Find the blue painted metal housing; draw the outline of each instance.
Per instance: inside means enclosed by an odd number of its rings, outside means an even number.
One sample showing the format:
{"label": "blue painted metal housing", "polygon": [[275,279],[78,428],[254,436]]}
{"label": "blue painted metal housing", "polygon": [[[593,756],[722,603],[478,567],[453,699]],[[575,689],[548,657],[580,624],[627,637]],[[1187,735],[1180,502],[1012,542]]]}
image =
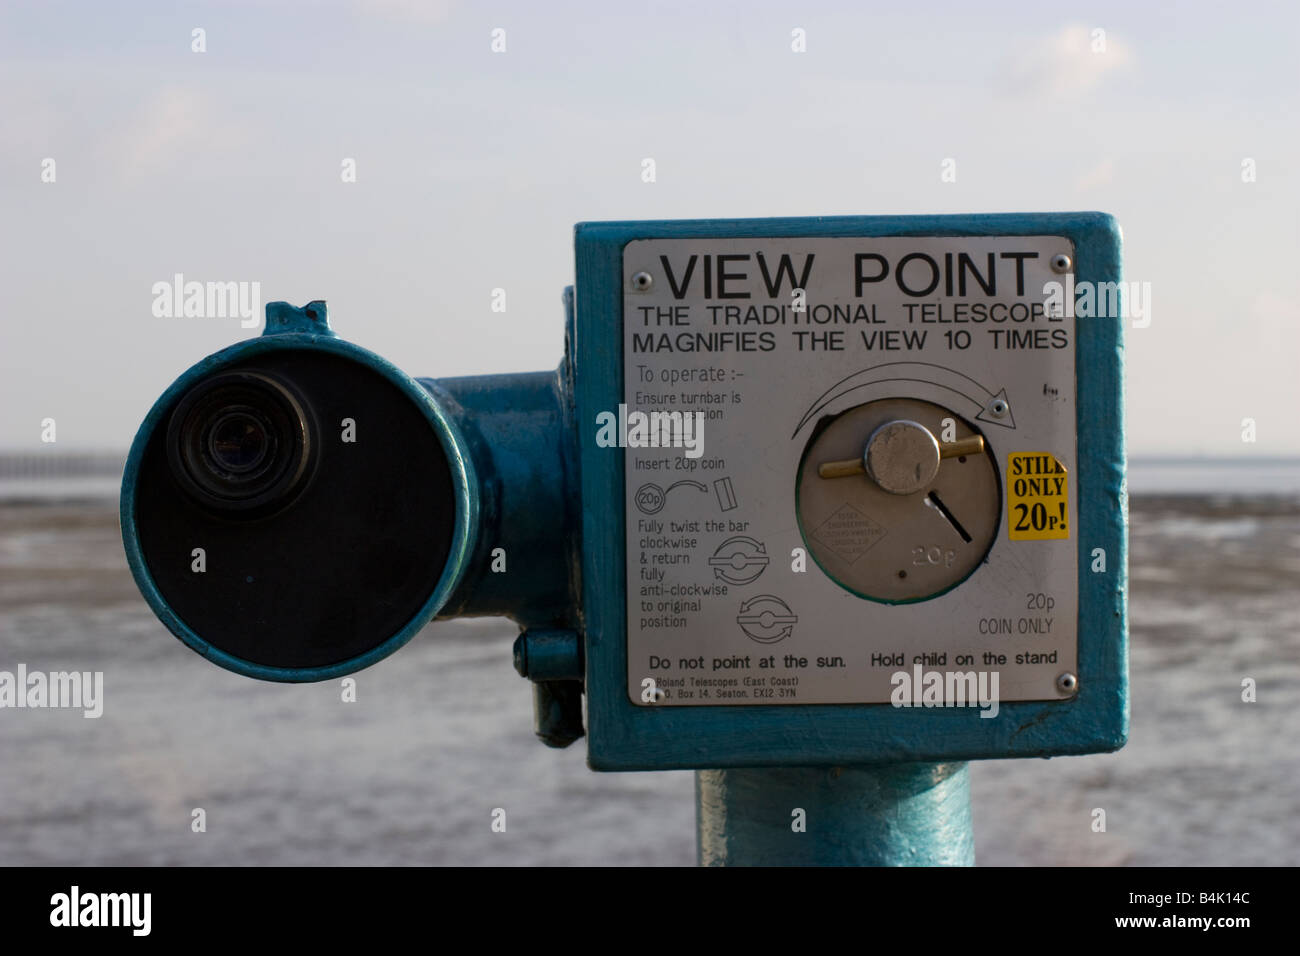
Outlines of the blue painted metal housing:
{"label": "blue painted metal housing", "polygon": [[[137,433],[125,466],[120,503],[120,519],[128,565],[144,597],[167,628],[196,652],[226,669],[258,679],[288,682],[318,681],[346,675],[375,663],[407,643],[444,605],[465,577],[475,546],[480,520],[482,478],[477,474],[470,445],[457,423],[427,390],[383,358],[336,336],[329,326],[325,302],[316,300],[300,308],[281,301],[266,305],[266,327],[262,335],[233,345],[204,359],[181,375],[154,404]],[[304,668],[270,667],[235,657],[211,645],[179,618],[160,593],[143,554],[136,524],[136,511],[144,504],[137,499],[137,479],[145,449],[154,430],[160,427],[179,396],[201,380],[251,356],[280,349],[312,349],[336,354],[361,364],[380,374],[410,398],[438,437],[450,467],[456,512],[451,547],[441,578],[431,596],[408,623],[381,644],[361,656],[324,667]]]}
{"label": "blue painted metal housing", "polygon": [[[532,677],[538,734],[548,745],[566,746],[582,735],[582,651],[577,629],[580,618],[576,452],[571,370],[566,361],[557,371],[416,381],[377,355],[337,337],[329,326],[325,302],[317,301],[299,308],[283,302],[268,303],[265,333],[207,357],[180,376],[155,403],[137,433],[124,473],[120,517],[128,564],[145,599],[171,632],[211,662],[243,675],[271,681],[304,682],[336,678],[371,665],[401,647],[435,617],[505,615],[527,628],[521,648],[533,647],[531,671],[525,653],[523,674]],[[142,550],[136,522],[138,477],[146,446],[179,398],[200,381],[252,356],[276,349],[318,350],[341,355],[381,374],[413,402],[438,437],[451,470],[455,516],[451,548],[439,582],[425,604],[403,627],[368,653],[324,667],[296,668],[272,667],[235,657],[213,646],[178,617],[157,588]]]}
{"label": "blue painted metal housing", "polygon": [[418,380],[462,437],[467,458],[473,463],[477,511],[465,571],[437,615],[442,618],[495,615],[508,617],[529,628],[569,628],[578,620],[578,516],[575,432],[564,366],[557,371]]}
{"label": "blue painted metal housing", "polygon": [[[576,323],[572,341],[581,479],[582,573],[590,766],[604,770],[805,766],[1043,756],[1115,750],[1125,743],[1128,724],[1127,625],[1127,522],[1122,391],[1122,330],[1120,317],[1079,320],[1076,335],[1076,374],[1078,410],[1079,692],[1072,700],[1003,703],[999,720],[982,720],[974,708],[899,709],[886,705],[726,706],[643,708],[629,702],[626,691],[625,575],[624,454],[596,444],[595,416],[623,402],[623,246],[637,239],[713,237],[1064,236],[1075,244],[1077,281],[1120,282],[1120,230],[1112,216],[1090,213],[865,217],[586,223],[576,226]],[[1106,549],[1108,572],[1091,573],[1093,548]]]}

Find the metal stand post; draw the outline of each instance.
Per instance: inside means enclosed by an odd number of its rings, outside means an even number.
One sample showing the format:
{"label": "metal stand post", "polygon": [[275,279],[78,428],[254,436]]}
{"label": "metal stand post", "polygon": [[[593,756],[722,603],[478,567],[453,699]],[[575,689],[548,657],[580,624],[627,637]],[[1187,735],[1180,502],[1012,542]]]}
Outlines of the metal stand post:
{"label": "metal stand post", "polygon": [[793,768],[705,770],[696,773],[697,825],[700,865],[974,865],[968,764],[957,762],[822,768]]}

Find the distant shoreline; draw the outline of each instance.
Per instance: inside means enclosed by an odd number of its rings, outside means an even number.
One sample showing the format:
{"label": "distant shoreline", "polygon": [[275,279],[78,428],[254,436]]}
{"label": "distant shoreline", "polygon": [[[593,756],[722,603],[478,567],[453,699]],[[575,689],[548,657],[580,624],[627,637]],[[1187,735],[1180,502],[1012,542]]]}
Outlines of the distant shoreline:
{"label": "distant shoreline", "polygon": [[[1130,499],[1173,496],[1184,497],[1300,497],[1300,457],[1262,456],[1258,457],[1164,456],[1137,455],[1129,458],[1127,476]],[[60,502],[117,499],[126,455],[120,452],[91,451],[77,452],[47,452],[0,453],[0,502]]]}

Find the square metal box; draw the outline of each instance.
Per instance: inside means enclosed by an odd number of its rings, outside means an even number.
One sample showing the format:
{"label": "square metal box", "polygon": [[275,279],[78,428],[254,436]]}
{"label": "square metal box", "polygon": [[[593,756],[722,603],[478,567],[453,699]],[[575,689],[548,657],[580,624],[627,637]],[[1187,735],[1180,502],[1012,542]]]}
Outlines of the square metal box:
{"label": "square metal box", "polygon": [[[576,226],[576,284],[571,335],[582,486],[583,588],[589,764],[606,770],[853,764],[1042,756],[1116,750],[1127,735],[1126,522],[1119,227],[1102,213],[586,223]],[[996,707],[922,705],[918,685],[927,674],[997,673]],[[897,689],[916,677],[916,704],[897,707]]]}

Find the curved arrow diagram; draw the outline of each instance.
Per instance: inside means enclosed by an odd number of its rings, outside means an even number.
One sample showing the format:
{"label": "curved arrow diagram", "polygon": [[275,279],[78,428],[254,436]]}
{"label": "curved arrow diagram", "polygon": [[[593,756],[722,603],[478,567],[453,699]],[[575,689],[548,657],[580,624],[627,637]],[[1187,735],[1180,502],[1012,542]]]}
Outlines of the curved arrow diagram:
{"label": "curved arrow diagram", "polygon": [[791,635],[794,624],[798,622],[798,618],[784,601],[776,596],[766,594],[756,596],[742,603],[739,613],[736,618],[737,622],[748,637],[760,643],[776,643]]}
{"label": "curved arrow diagram", "polygon": [[714,571],[715,577],[731,584],[740,585],[751,583],[759,577],[770,563],[764,545],[751,537],[740,535],[726,539],[707,561]]}
{"label": "curved arrow diagram", "polygon": [[[886,382],[920,382],[944,389],[961,397],[971,404],[976,411],[973,417],[979,421],[1012,429],[1016,427],[1006,389],[1002,388],[996,394],[977,380],[950,368],[932,363],[913,361],[883,363],[860,370],[838,381],[819,396],[801,418],[792,434],[792,438],[827,405],[851,391]],[[1000,415],[995,415],[992,410],[999,401],[1003,410]]]}

